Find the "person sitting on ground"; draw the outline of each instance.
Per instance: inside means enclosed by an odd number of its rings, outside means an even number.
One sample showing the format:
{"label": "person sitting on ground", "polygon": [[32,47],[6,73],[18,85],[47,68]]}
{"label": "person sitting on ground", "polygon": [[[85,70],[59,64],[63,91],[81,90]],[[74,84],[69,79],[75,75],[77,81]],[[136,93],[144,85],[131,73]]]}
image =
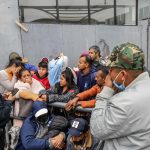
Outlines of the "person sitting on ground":
{"label": "person sitting on ground", "polygon": [[48,78],[48,59],[47,58],[43,58],[39,64],[38,65],[38,70],[32,77],[37,80],[43,85],[46,90],[49,89],[50,89],[50,84]]}
{"label": "person sitting on ground", "polygon": [[[105,77],[106,77],[108,73],[108,69],[105,67],[99,67],[101,68],[97,68],[96,77],[95,75],[96,84],[97,85],[95,85],[91,88],[90,89],[80,93],[76,95],[76,97],[68,102],[65,107],[66,110],[68,111],[73,108],[77,105],[82,107],[85,108],[89,107],[90,108],[95,107],[96,100],[95,98],[98,93],[100,93],[103,87],[103,85],[105,81]],[[89,100],[90,99],[92,100]]]}
{"label": "person sitting on ground", "polygon": [[10,130],[9,132],[11,136],[11,140],[12,138],[10,145],[11,148],[14,149],[17,143],[17,141],[19,137],[20,128],[21,128],[23,121],[30,113],[32,108],[32,101],[34,101],[38,99],[40,100],[37,95],[38,95],[39,91],[44,90],[44,88],[41,84],[40,82],[35,79],[32,78],[31,75],[30,71],[23,68],[18,72],[18,80],[16,84],[15,82],[14,88],[19,90],[15,95],[16,101],[15,99],[14,112],[14,116],[23,118],[21,119],[23,120],[18,119],[13,119],[13,125]]}
{"label": "person sitting on ground", "polygon": [[71,124],[71,127],[68,132],[69,134],[67,140],[67,146],[66,150],[96,150],[98,144],[98,140],[91,135],[91,131],[90,133],[88,122],[85,119],[81,118],[77,118],[73,120]]}
{"label": "person sitting on ground", "polygon": [[23,64],[25,69],[30,70],[31,74],[31,75],[35,75],[33,74],[36,73],[38,69],[37,68],[37,67],[28,63],[28,59],[26,58],[21,57],[17,52],[13,52],[11,53],[10,53],[9,57],[9,61],[13,59],[15,59],[20,60]]}
{"label": "person sitting on ground", "polygon": [[91,57],[93,61],[92,66],[96,69],[98,67],[102,67],[103,65],[102,66],[100,59],[101,61],[101,53],[100,48],[96,45],[94,45],[90,47],[89,50],[89,54]]}
{"label": "person sitting on ground", "polygon": [[55,119],[57,117],[50,114],[49,114],[47,106],[45,102],[39,101],[35,101],[33,104],[32,110],[32,114],[25,120],[21,129],[19,141],[17,145],[16,150],[48,150],[63,149],[65,137],[65,133],[63,131],[67,126],[67,120],[63,117],[59,116],[59,121]]}
{"label": "person sitting on ground", "polygon": [[46,91],[42,91],[38,94],[40,94],[42,99],[47,100],[48,98],[48,103],[57,102],[66,102],[64,103],[68,102],[68,101],[76,96],[77,93],[78,95],[78,89],[76,85],[74,79],[75,81],[74,73],[73,75],[73,70],[71,68],[67,67],[66,70],[61,73],[61,75],[60,82],[55,85],[54,89]]}
{"label": "person sitting on ground", "polygon": [[132,43],[124,43],[114,48],[110,58],[111,59],[110,68],[109,74],[107,75],[103,89],[96,97],[96,105],[92,112],[90,123],[91,133],[100,140],[104,140],[103,150],[150,150],[150,116],[147,114],[150,114],[150,78],[148,72],[144,71],[144,52],[136,45]]}
{"label": "person sitting on ground", "polygon": [[[26,100],[27,100],[27,104],[29,100],[33,100],[33,101],[37,99],[38,99],[38,98],[37,94],[38,96],[39,91],[44,90],[44,88],[40,83],[40,82],[32,78],[31,75],[30,71],[23,68],[24,69],[21,69],[18,73],[18,80],[16,84],[15,82],[14,88],[20,89],[19,90],[15,96],[16,97],[14,109],[14,115],[17,116],[18,116],[20,111],[21,111],[20,108],[24,108],[28,105],[24,106],[20,106],[22,105],[20,99],[18,98],[22,98]],[[13,126],[16,127],[21,127],[23,122],[22,120],[14,119],[14,123]]]}
{"label": "person sitting on ground", "polygon": [[92,68],[92,60],[90,56],[88,55],[81,55],[79,59],[78,68],[79,68],[79,72],[77,74],[77,85],[79,89],[79,92],[82,92],[89,89],[96,84],[95,78],[96,70]]}
{"label": "person sitting on ground", "polygon": [[16,75],[18,71],[22,68],[22,64],[21,61],[17,60],[13,60],[15,59],[11,60],[10,59],[9,63],[5,69],[0,71],[0,92],[2,95],[7,92],[11,92],[13,90],[14,86],[14,85],[17,81],[17,79]]}

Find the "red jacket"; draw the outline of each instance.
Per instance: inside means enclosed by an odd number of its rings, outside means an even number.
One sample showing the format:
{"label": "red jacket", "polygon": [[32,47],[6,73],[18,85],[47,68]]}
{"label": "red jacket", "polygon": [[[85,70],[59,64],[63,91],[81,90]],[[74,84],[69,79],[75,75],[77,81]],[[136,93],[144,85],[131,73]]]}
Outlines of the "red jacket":
{"label": "red jacket", "polygon": [[87,107],[91,108],[95,107],[96,99],[88,100],[88,101],[85,99],[89,99],[94,96],[95,98],[97,94],[101,92],[102,88],[101,88],[97,85],[95,85],[91,88],[90,89],[78,94],[77,97],[79,97],[79,102],[80,100],[81,105],[83,108],[87,108]]}
{"label": "red jacket", "polygon": [[43,79],[39,78],[35,73],[32,77],[37,80],[43,85],[46,90],[49,89],[50,89],[50,84],[48,78],[49,77],[41,78]]}

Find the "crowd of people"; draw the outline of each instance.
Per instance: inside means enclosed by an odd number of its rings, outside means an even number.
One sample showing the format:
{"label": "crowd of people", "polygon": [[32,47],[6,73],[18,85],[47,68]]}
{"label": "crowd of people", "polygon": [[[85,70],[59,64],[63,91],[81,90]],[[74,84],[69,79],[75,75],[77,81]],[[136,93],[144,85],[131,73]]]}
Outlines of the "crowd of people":
{"label": "crowd of people", "polygon": [[[39,63],[37,67],[28,63],[27,59],[20,56],[16,52],[12,52],[9,56],[9,62],[5,69],[0,71],[0,150],[58,150],[150,150],[150,118],[148,115],[150,112],[150,77],[144,65],[144,53],[137,45],[130,43],[125,43],[115,47],[109,57],[109,63],[105,64],[101,62],[102,58],[100,48],[95,45],[90,47],[87,53],[80,54],[78,65],[78,69],[75,70],[69,67],[68,58],[62,54],[50,61],[46,58],[43,58]],[[65,108],[55,108],[50,105],[55,102],[65,103]],[[92,113],[79,111],[75,111],[78,106],[82,108],[92,108]],[[7,141],[9,137],[10,141],[9,146]]]}

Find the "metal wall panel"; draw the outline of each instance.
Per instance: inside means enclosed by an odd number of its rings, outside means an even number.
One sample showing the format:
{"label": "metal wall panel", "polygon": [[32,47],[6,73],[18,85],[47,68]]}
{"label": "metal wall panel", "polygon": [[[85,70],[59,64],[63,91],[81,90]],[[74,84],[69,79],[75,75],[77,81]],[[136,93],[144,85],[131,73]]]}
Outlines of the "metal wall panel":
{"label": "metal wall panel", "polygon": [[55,57],[60,53],[58,52],[62,52],[69,57],[69,62],[70,66],[76,66],[78,61],[78,59],[81,53],[86,50],[92,45],[97,44],[99,45],[99,41],[103,39],[108,45],[111,51],[114,46],[124,42],[132,42],[139,45],[141,47],[143,47],[142,42],[142,38],[141,34],[142,29],[141,27],[133,26],[121,26],[93,25],[62,25],[56,24],[58,25],[52,24],[25,24],[29,27],[29,32],[27,33],[22,32],[23,46],[23,51],[25,56],[34,64],[38,64],[41,58],[46,56],[49,57]]}

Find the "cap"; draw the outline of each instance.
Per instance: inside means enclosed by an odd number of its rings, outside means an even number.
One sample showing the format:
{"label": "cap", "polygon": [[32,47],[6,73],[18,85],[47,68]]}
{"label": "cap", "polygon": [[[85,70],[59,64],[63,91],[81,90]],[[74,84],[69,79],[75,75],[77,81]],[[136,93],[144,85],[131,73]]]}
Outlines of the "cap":
{"label": "cap", "polygon": [[117,46],[113,49],[113,53],[112,51],[110,58],[111,62],[109,66],[112,67],[122,68],[126,69],[135,70],[143,70],[144,68],[144,53],[137,45],[130,43],[125,43],[123,44],[119,45],[121,46]]}
{"label": "cap", "polygon": [[42,101],[38,101],[38,100],[34,102],[32,106],[32,110],[33,114],[36,118],[44,114],[48,113],[48,111],[46,103]]}
{"label": "cap", "polygon": [[75,119],[74,119],[71,125],[71,128],[69,130],[69,134],[72,136],[80,136],[81,134],[86,132],[87,130],[88,132],[88,123],[85,119],[81,118],[77,118]]}

